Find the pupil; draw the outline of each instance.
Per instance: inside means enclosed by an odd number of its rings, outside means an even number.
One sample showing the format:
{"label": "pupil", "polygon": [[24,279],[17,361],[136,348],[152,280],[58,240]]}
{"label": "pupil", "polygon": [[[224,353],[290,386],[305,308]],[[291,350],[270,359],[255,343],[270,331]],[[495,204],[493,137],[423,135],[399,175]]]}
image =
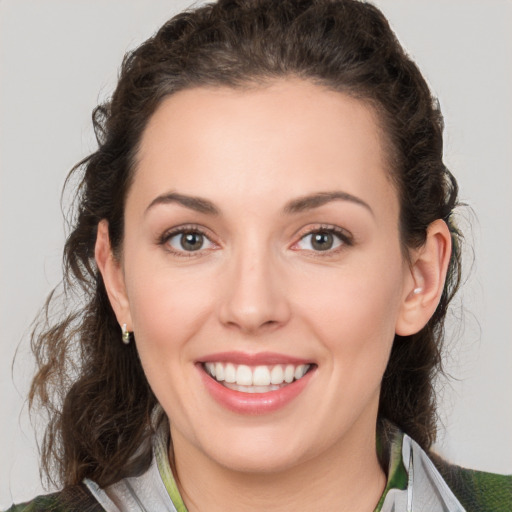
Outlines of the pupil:
{"label": "pupil", "polygon": [[330,233],[324,232],[322,233],[317,233],[313,235],[312,240],[312,245],[314,249],[321,251],[329,250],[333,244],[333,235]]}
{"label": "pupil", "polygon": [[203,235],[199,233],[187,233],[182,236],[181,241],[181,246],[186,250],[190,251],[194,251],[198,250],[202,247],[203,241]]}

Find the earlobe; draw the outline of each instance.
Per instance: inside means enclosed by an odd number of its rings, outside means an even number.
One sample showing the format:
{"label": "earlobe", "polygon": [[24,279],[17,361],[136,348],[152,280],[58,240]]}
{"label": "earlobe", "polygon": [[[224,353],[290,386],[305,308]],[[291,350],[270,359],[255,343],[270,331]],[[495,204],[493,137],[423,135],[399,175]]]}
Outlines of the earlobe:
{"label": "earlobe", "polygon": [[108,222],[105,220],[101,220],[98,225],[97,235],[95,247],[95,257],[97,266],[101,274],[112,307],[120,325],[126,324],[129,331],[132,330],[132,324],[129,306],[129,302],[127,297],[121,264],[114,255],[112,251],[108,230]]}
{"label": "earlobe", "polygon": [[414,334],[422,329],[427,323],[436,310],[443,292],[446,276],[451,254],[451,236],[447,224],[439,218],[428,226],[426,241],[422,247],[412,252],[409,279],[407,279],[403,295],[401,308],[395,329],[396,334],[406,336]]}

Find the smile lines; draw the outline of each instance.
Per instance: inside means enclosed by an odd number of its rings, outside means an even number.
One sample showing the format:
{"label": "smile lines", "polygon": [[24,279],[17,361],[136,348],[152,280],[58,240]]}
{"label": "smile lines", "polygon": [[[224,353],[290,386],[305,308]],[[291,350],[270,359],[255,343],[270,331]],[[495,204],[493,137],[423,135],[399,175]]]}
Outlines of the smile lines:
{"label": "smile lines", "polygon": [[302,378],[309,369],[311,365],[307,364],[293,365],[294,364],[268,366],[264,365],[260,365],[253,367],[246,365],[236,365],[232,363],[208,362],[203,365],[207,373],[216,380],[231,389],[248,392],[266,392],[276,390],[285,385]]}

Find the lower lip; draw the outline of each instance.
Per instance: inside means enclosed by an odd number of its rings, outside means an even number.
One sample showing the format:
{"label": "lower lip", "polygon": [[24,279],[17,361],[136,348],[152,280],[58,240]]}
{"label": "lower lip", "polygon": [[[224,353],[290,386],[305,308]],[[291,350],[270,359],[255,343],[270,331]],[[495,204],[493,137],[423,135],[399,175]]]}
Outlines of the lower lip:
{"label": "lower lip", "polygon": [[227,409],[236,413],[250,415],[259,415],[274,412],[284,407],[300,394],[308,384],[315,370],[308,371],[302,378],[291,383],[277,390],[271,391],[264,393],[246,393],[229,389],[218,382],[206,373],[202,365],[197,365],[206,388],[213,398],[220,404]]}

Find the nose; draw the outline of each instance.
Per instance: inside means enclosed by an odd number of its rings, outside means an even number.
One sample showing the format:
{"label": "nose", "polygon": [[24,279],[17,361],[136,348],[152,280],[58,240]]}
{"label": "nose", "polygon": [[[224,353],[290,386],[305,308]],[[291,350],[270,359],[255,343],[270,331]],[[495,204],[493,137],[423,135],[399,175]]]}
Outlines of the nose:
{"label": "nose", "polygon": [[229,262],[224,282],[225,287],[220,307],[220,321],[226,326],[237,329],[246,334],[256,334],[279,328],[288,322],[290,315],[290,306],[287,296],[283,273],[276,260],[269,251],[248,248],[244,251],[240,251],[233,260]]}

